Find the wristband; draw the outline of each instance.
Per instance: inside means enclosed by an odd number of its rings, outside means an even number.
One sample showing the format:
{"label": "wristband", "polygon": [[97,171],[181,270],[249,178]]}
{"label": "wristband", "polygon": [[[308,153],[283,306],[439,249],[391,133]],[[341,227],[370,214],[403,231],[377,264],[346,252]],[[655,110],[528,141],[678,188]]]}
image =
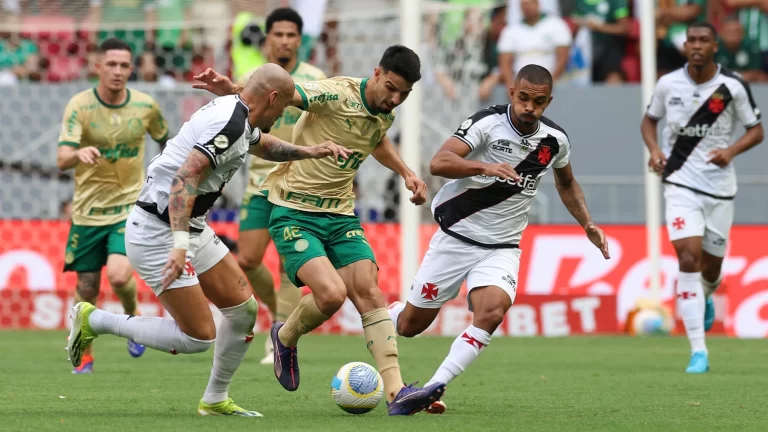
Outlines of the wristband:
{"label": "wristband", "polygon": [[173,248],[187,250],[189,249],[189,241],[190,235],[188,231],[173,231]]}

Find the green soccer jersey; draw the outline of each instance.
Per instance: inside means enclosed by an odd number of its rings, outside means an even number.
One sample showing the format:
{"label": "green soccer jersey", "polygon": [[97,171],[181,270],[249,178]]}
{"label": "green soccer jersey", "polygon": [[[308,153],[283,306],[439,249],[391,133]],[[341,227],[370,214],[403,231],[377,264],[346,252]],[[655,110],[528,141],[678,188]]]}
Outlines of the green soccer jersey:
{"label": "green soccer jersey", "polygon": [[[585,19],[597,19],[599,22],[611,24],[629,16],[628,0],[577,0],[574,16]],[[593,32],[593,42],[597,44],[613,36],[597,32]]]}
{"label": "green soccer jersey", "polygon": [[744,29],[745,35],[745,40],[749,40],[751,45],[756,45],[760,51],[764,52],[768,51],[768,16],[758,8],[741,8],[738,12],[738,18]]}
{"label": "green soccer jersey", "polygon": [[726,68],[737,71],[757,70],[762,69],[762,56],[761,51],[758,45],[752,41],[745,38],[740,45],[735,51],[729,51],[725,46],[722,41],[719,44],[719,48],[716,54],[716,61]]}

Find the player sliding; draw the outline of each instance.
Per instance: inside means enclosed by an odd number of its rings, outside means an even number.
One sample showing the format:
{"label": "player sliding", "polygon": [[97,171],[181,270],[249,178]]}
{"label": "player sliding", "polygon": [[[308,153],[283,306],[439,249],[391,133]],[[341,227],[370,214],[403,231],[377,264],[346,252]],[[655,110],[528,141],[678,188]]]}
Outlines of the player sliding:
{"label": "player sliding", "polygon": [[[709,369],[708,352],[705,342],[705,331],[711,329],[715,316],[714,306],[711,296],[722,281],[721,268],[734,215],[734,203],[737,187],[733,158],[760,143],[764,135],[760,113],[748,85],[740,76],[714,62],[714,55],[717,50],[717,35],[713,26],[706,22],[689,25],[685,46],[688,62],[685,66],[660,78],[641,126],[643,138],[650,153],[649,168],[663,177],[666,204],[665,215],[669,237],[678,256],[679,270],[677,285],[678,307],[689,339],[692,353],[686,373],[706,373]],[[746,133],[730,146],[736,121],[746,128]],[[657,125],[663,117],[667,125],[663,133],[663,150],[657,141]]]}
{"label": "player sliding", "polygon": [[[249,168],[249,183],[241,205],[239,226],[238,251],[238,262],[251,285],[257,298],[269,307],[273,321],[285,321],[297,306],[301,298],[301,292],[288,278],[281,262],[280,267],[280,289],[276,294],[272,275],[262,262],[265,252],[271,240],[268,229],[269,219],[273,206],[261,189],[264,180],[277,163],[253,157]],[[278,64],[291,73],[294,83],[303,83],[327,78],[318,68],[298,60],[298,51],[301,45],[303,21],[298,12],[289,8],[279,8],[270,13],[266,20],[266,48],[269,62]],[[302,112],[297,108],[288,106],[269,133],[285,141],[291,141],[294,127]],[[261,364],[273,364],[273,347],[271,338],[266,337],[266,356],[261,360]]]}
{"label": "player sliding", "polygon": [[[419,57],[407,47],[396,45],[387,48],[371,79],[340,77],[296,85],[293,105],[306,111],[295,126],[294,137],[296,144],[312,147],[329,138],[343,143],[354,152],[348,160],[334,162],[330,160],[304,161],[286,164],[272,171],[264,183],[270,187],[268,197],[275,206],[271,216],[269,230],[288,275],[297,286],[308,286],[313,293],[302,298],[297,308],[284,323],[274,323],[271,334],[275,349],[275,373],[282,386],[290,391],[297,390],[300,381],[296,346],[300,337],[318,327],[337,311],[348,296],[361,315],[366,343],[383,378],[389,415],[409,415],[422,410],[441,397],[445,386],[439,383],[420,388],[412,386],[404,387],[399,365],[395,329],[387,314],[385,301],[377,283],[378,271],[373,251],[366,240],[360,221],[354,214],[353,177],[369,153],[386,167],[400,174],[413,194],[411,201],[420,206],[426,199],[426,186],[400,159],[385,134],[394,121],[393,109],[404,101],[420,77]],[[205,83],[194,85],[220,94],[234,91],[227,78],[209,70],[197,78]]]}
{"label": "player sliding", "polygon": [[[72,312],[73,321],[68,348],[73,366],[79,366],[84,351],[99,334],[111,334],[132,339],[149,347],[174,354],[205,352],[216,339],[213,366],[207,388],[198,406],[199,415],[262,416],[257,412],[240,408],[228,397],[228,387],[252,340],[258,306],[236,261],[205,221],[205,215],[220,195],[224,186],[243,164],[247,153],[269,160],[284,161],[312,158],[345,159],[350,152],[330,142],[311,147],[298,147],[264,134],[281,114],[293,96],[293,82],[287,72],[277,65],[267,64],[253,73],[240,94],[215,99],[195,113],[160,155],[152,161],[138,200],[128,219],[126,234],[126,247],[129,259],[140,275],[153,290],[173,319],[112,314],[83,302],[76,304]],[[221,311],[223,318],[217,330],[209,307],[209,300]]]}
{"label": "player sliding", "polygon": [[[543,114],[552,99],[553,78],[545,68],[528,64],[517,74],[514,88],[510,89],[512,104],[492,106],[476,113],[463,122],[431,160],[430,171],[433,175],[454,179],[443,186],[433,200],[432,209],[440,228],[434,235],[413,283],[407,304],[396,302],[388,308],[399,335],[413,337],[425,331],[436,317],[443,304],[457,296],[463,282],[467,281],[469,310],[474,312],[473,322],[453,343],[448,355],[426,386],[446,385],[468,368],[491,341],[491,337],[515,299],[520,254],[519,243],[528,220],[527,214],[541,179],[551,167],[554,171],[557,188],[562,202],[584,230],[588,238],[608,260],[609,253],[603,232],[592,221],[580,186],[574,177],[569,160],[570,144],[565,131]],[[442,412],[446,407],[441,401],[430,408],[431,412]]]}
{"label": "player sliding", "polygon": [[[100,79],[96,87],[79,93],[71,98],[64,112],[57,156],[57,166],[63,170],[75,168],[75,192],[73,202],[73,220],[66,246],[64,271],[76,271],[78,279],[75,296],[76,302],[84,301],[95,305],[100,289],[102,267],[106,267],[106,274],[113,291],[120,301],[126,314],[138,315],[136,282],[133,277],[133,270],[126,256],[124,236],[126,220],[143,184],[145,139],[146,132],[164,148],[169,130],[153,97],[125,86],[132,70],[132,53],[129,45],[117,39],[107,39],[99,47],[96,66]],[[78,374],[93,372],[92,346],[88,348],[81,364],[72,371]],[[135,357],[141,356],[145,350],[143,346],[128,339],[128,352]]]}

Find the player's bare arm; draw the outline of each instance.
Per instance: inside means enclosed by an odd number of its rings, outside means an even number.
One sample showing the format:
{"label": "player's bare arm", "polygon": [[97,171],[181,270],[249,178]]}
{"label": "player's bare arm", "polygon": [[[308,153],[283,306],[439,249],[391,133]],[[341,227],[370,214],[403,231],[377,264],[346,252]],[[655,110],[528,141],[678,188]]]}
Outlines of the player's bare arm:
{"label": "player's bare arm", "polygon": [[58,146],[57,155],[57,167],[62,170],[66,170],[77,167],[76,166],[81,163],[88,164],[93,164],[97,163],[100,156],[101,156],[99,151],[96,147],[90,146],[82,148],[76,148],[66,145]]}
{"label": "player's bare arm", "polygon": [[294,161],[304,159],[319,159],[325,157],[331,156],[335,159],[347,159],[353,152],[331,141],[328,141],[320,145],[311,147],[298,146],[281,140],[269,134],[262,134],[259,143],[250,147],[249,153],[263,159],[278,162]]}
{"label": "player's bare arm", "polygon": [[455,137],[450,137],[437,152],[431,161],[430,166],[430,174],[441,177],[454,179],[471,177],[481,175],[492,177],[497,177],[503,180],[511,179],[516,181],[520,178],[511,165],[505,163],[497,164],[491,164],[464,159],[471,151],[469,145]]}
{"label": "player's bare arm", "polygon": [[193,150],[189,155],[184,163],[177,172],[172,181],[168,206],[169,220],[174,239],[174,244],[163,272],[164,277],[162,281],[163,287],[166,288],[181,275],[186,261],[186,252],[189,247],[189,222],[195,200],[198,194],[197,188],[200,183],[210,172],[210,161],[202,152]]}
{"label": "player's bare arm", "polygon": [[764,132],[762,124],[758,122],[758,124],[746,130],[746,133],[733,144],[725,149],[720,149],[712,151],[709,155],[710,157],[709,162],[717,165],[720,167],[725,167],[731,162],[734,157],[752,148],[762,142],[764,138]]}
{"label": "player's bare arm", "polygon": [[648,148],[650,155],[648,166],[650,170],[658,174],[662,173],[666,165],[666,158],[658,145],[657,134],[658,121],[644,114],[641,124],[641,133],[646,146]]}
{"label": "player's bare arm", "polygon": [[385,135],[371,153],[376,160],[385,167],[399,174],[405,181],[406,188],[413,193],[410,201],[416,205],[420,205],[426,202],[427,186],[412,170],[411,171],[399,155],[396,150],[390,139]]}
{"label": "player's bare arm", "polygon": [[589,239],[594,245],[600,249],[605,259],[610,259],[608,247],[603,231],[592,222],[582,189],[574,177],[570,162],[562,168],[555,168],[554,172],[557,190],[563,203],[570,213],[584,229]]}

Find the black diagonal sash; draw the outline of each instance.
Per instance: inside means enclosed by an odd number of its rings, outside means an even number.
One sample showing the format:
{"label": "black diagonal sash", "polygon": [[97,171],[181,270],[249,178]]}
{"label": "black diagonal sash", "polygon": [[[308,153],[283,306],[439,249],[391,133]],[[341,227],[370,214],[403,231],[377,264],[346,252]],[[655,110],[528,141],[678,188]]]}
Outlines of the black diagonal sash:
{"label": "black diagonal sash", "polygon": [[[712,126],[718,118],[721,113],[725,111],[733,98],[731,93],[725,84],[721,84],[709,98],[703,102],[699,108],[693,115],[685,127],[708,126]],[[666,164],[663,174],[663,180],[681,168],[691,154],[704,137],[682,135],[678,135]]]}
{"label": "black diagonal sash", "polygon": [[[447,229],[462,220],[477,212],[494,206],[520,193],[524,187],[519,185],[496,181],[492,184],[483,188],[475,189],[470,189],[459,195],[446,201],[435,208],[435,220],[442,228]],[[549,135],[541,140],[537,148],[528,154],[526,158],[517,165],[514,169],[521,177],[530,176],[535,178],[548,167],[550,161],[556,157],[559,151],[559,145],[555,137]],[[548,149],[549,154],[545,164],[540,163],[540,154],[544,152],[541,158],[547,158],[544,148]]]}

